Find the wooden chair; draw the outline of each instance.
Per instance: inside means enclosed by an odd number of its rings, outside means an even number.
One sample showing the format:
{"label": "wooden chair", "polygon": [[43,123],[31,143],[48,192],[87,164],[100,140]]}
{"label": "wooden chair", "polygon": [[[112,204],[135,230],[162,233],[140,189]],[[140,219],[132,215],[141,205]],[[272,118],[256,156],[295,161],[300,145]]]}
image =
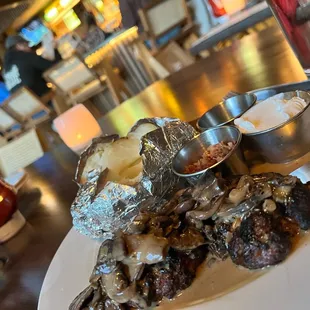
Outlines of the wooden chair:
{"label": "wooden chair", "polygon": [[21,133],[21,126],[17,120],[16,120],[10,115],[5,111],[2,109],[0,109],[0,132],[1,136],[0,141],[0,146],[7,140],[5,139],[9,139]]}
{"label": "wooden chair", "polygon": [[[3,103],[2,108],[11,119],[11,122],[13,119],[20,123],[22,127],[31,128],[35,127],[36,125],[45,121],[50,118],[50,111],[40,100],[32,91],[27,88],[23,87],[18,90],[13,94]],[[8,122],[10,118],[6,118]],[[2,112],[2,116],[5,117],[5,116]]]}
{"label": "wooden chair", "polygon": [[19,135],[10,140],[5,140],[2,145],[0,142],[0,175],[3,177],[7,177],[24,168],[34,162],[38,159],[44,155],[41,144],[36,133],[36,131],[33,127],[32,129],[24,131]]}
{"label": "wooden chair", "polygon": [[135,49],[135,53],[142,63],[146,70],[152,81],[153,82],[157,81],[159,79],[163,79],[169,76],[170,74],[168,70],[160,63],[158,61],[151,53],[143,43],[141,39],[137,37],[131,44]]}
{"label": "wooden chair", "polygon": [[107,85],[111,93],[111,95],[115,103],[119,104],[118,105],[126,99],[133,97],[131,93],[125,85],[124,81],[115,73],[113,68],[109,61],[108,60],[104,58],[100,63],[97,68],[104,74],[101,76],[105,76]]}
{"label": "wooden chair", "polygon": [[181,32],[175,37],[172,39],[180,43],[191,34],[196,33],[196,26],[193,22],[185,0],[153,0],[149,5],[139,11],[139,14],[147,39],[150,40],[151,47],[153,52],[157,52],[160,47],[158,43],[158,39],[170,32],[172,30],[178,27],[181,27]]}
{"label": "wooden chair", "polygon": [[167,45],[154,55],[150,52],[138,37],[132,44],[136,49],[136,53],[143,64],[150,77],[151,77],[153,82],[159,79],[163,79],[167,77],[173,73],[178,71],[194,63],[195,62],[195,58],[185,51],[174,41],[167,44]]}
{"label": "wooden chair", "polygon": [[[102,63],[103,60],[108,61],[111,67],[111,62],[114,65],[113,70],[115,74],[122,82],[133,96],[139,93],[154,82],[154,79],[150,75],[148,69],[144,67],[144,65],[137,56],[136,52],[135,43],[134,43],[139,36],[137,27],[133,27],[123,32],[110,36],[112,37],[106,44],[85,58],[85,62],[89,65],[93,65],[94,70],[104,66]],[[115,67],[118,68],[119,73],[116,72]]]}
{"label": "wooden chair", "polygon": [[62,61],[57,64],[48,70],[44,73],[44,77],[47,81],[51,83],[56,87],[56,91],[66,97],[69,105],[74,105],[80,102],[85,101],[99,93],[104,90],[104,84],[96,74],[76,55]]}
{"label": "wooden chair", "polygon": [[158,52],[155,56],[156,60],[171,74],[180,70],[186,67],[195,63],[195,58],[181,48],[176,42],[172,41],[167,45]]}
{"label": "wooden chair", "polygon": [[[3,177],[8,177],[15,176],[15,181],[17,181],[15,173],[24,168],[38,159],[43,156],[43,152],[42,147],[36,132],[36,126],[40,123],[48,119],[50,111],[41,102],[39,98],[26,88],[21,88],[8,98],[3,104],[0,109],[0,175]],[[22,178],[18,181],[22,182]]]}
{"label": "wooden chair", "polygon": [[[121,88],[117,86],[122,84],[121,79],[113,70],[109,65],[106,65],[104,61],[101,67],[105,70],[102,72],[97,72],[88,67],[83,60],[76,55],[75,55],[70,58],[62,61],[51,68],[44,73],[44,78],[55,86],[59,93],[66,97],[69,105],[75,105],[79,103],[83,103],[108,89],[110,90],[114,101],[119,104],[123,101],[121,92],[125,92],[130,98],[130,94],[124,90],[125,86]],[[119,83],[111,83],[110,80],[117,81]]]}

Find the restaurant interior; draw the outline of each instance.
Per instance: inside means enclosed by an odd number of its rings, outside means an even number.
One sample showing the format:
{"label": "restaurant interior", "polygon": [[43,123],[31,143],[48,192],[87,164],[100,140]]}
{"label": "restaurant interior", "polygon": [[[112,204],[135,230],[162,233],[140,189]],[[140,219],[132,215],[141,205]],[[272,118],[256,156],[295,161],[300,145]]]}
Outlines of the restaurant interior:
{"label": "restaurant interior", "polygon": [[310,269],[306,266],[310,258],[309,236],[305,233],[310,227],[310,55],[310,0],[3,0],[0,6],[0,310],[53,310],[200,309],[284,309],[309,310],[310,296],[306,290]]}

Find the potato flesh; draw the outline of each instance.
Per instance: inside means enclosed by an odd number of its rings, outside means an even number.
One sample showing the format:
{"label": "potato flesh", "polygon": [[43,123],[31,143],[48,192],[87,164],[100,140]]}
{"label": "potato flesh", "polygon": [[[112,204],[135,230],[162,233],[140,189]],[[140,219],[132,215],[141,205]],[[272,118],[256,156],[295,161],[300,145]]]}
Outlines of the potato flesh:
{"label": "potato flesh", "polygon": [[89,172],[95,169],[100,169],[98,170],[102,171],[106,168],[106,164],[104,158],[105,151],[109,148],[111,148],[113,144],[104,144],[104,148],[102,147],[98,147],[98,148],[94,153],[93,155],[89,156],[87,160],[84,168],[83,173],[81,177],[83,183],[87,181]]}
{"label": "potato flesh", "polygon": [[88,158],[83,173],[82,178],[86,180],[88,173],[94,169],[98,169],[102,171],[108,168],[109,170],[107,177],[107,181],[115,182],[121,184],[132,186],[139,182],[142,178],[143,166],[142,160],[139,153],[140,151],[140,139],[146,134],[158,128],[158,127],[150,123],[146,123],[139,126],[132,132],[129,133],[127,138],[122,138],[111,143],[106,143],[98,147],[95,153]]}

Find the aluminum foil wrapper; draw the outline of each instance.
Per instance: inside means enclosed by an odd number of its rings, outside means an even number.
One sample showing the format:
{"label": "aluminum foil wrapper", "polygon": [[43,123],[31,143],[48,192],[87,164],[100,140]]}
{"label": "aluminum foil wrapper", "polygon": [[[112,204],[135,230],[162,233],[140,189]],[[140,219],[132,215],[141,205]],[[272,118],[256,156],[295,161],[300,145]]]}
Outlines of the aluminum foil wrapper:
{"label": "aluminum foil wrapper", "polygon": [[[161,205],[164,196],[178,181],[171,168],[171,162],[176,153],[190,140],[194,137],[197,133],[192,126],[177,119],[163,118],[142,119],[131,129],[133,130],[142,123],[152,123],[159,127],[158,129],[149,133],[142,137],[140,154],[143,162],[143,175],[141,181],[134,186],[128,186],[112,182],[107,182],[102,189],[100,183],[100,179],[104,178],[106,170],[94,169],[89,173],[87,183],[80,185],[76,198],[71,207],[71,212],[75,228],[82,234],[98,239],[110,239],[119,230],[126,232],[127,227],[131,223],[141,210],[153,210]],[[79,165],[83,165],[83,154],[82,156]],[[89,150],[94,151],[94,147],[90,146]],[[84,156],[88,154],[86,149]]]}

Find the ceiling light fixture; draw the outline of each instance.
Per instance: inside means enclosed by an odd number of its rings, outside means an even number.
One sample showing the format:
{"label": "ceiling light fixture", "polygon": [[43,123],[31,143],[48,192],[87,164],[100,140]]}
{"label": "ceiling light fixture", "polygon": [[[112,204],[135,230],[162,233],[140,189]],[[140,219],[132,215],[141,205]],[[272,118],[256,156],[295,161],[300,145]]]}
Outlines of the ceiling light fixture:
{"label": "ceiling light fixture", "polygon": [[65,8],[66,7],[73,1],[71,0],[60,0],[60,2],[59,2],[61,7]]}
{"label": "ceiling light fixture", "polygon": [[49,9],[44,15],[44,19],[48,22],[55,18],[58,14],[59,13],[57,8],[55,7],[53,7]]}

